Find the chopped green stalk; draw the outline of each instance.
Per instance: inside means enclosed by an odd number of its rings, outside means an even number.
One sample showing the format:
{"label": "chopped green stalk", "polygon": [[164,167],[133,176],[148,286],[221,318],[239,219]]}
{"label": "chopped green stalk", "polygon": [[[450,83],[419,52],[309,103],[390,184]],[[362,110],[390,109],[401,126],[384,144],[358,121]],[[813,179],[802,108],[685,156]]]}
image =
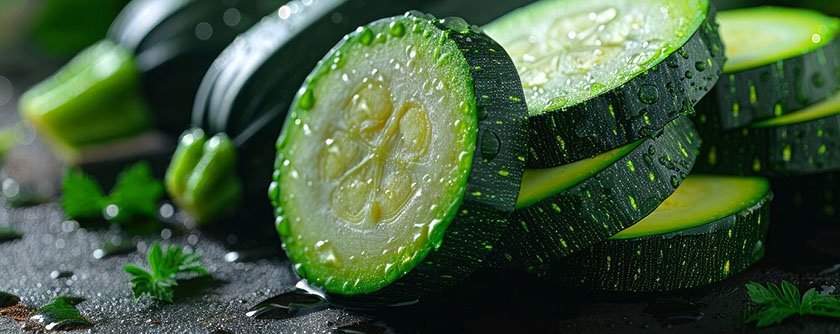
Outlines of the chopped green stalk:
{"label": "chopped green stalk", "polygon": [[136,135],[147,130],[150,123],[149,113],[139,94],[138,85],[139,71],[130,52],[110,41],[103,40],[82,52],[54,75],[28,91],[21,97],[20,112],[22,117],[31,121],[39,131],[60,146],[78,147]]}
{"label": "chopped green stalk", "polygon": [[242,196],[242,184],[236,171],[237,163],[237,154],[234,146],[230,139],[224,134],[218,134],[208,139],[201,129],[190,129],[183,134],[166,174],[165,180],[167,191],[181,208],[189,213],[200,223],[210,222],[235,209]]}

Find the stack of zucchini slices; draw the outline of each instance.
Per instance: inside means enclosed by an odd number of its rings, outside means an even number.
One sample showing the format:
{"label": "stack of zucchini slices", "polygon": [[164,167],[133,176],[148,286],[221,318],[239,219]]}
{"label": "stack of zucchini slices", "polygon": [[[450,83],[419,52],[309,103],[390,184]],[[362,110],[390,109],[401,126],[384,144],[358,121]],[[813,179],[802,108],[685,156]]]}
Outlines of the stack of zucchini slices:
{"label": "stack of zucchini slices", "polygon": [[[718,33],[714,9],[708,1],[680,1],[664,4],[658,1],[619,1],[606,6],[601,2],[567,1],[539,3],[505,16],[487,27],[487,32],[508,49],[517,65],[524,84],[530,115],[530,150],[517,207],[496,253],[491,258],[491,266],[523,268],[568,282],[600,290],[632,292],[688,288],[719,281],[750,266],[762,257],[770,191],[765,179],[704,176],[688,176],[698,155],[702,140],[688,116],[694,113],[694,105],[714,88],[723,70],[724,50]],[[530,21],[531,29],[517,34],[515,27]]]}
{"label": "stack of zucchini slices", "polygon": [[689,176],[701,149],[701,138],[690,118],[696,105],[715,85],[724,70],[724,49],[715,20],[715,9],[708,0],[653,1],[569,1],[545,0],[515,11],[480,29],[459,19],[436,19],[418,12],[376,21],[345,37],[315,68],[296,95],[277,143],[277,158],[269,195],[275,209],[277,230],[299,275],[336,296],[407,297],[453,285],[482,265],[538,270],[574,284],[612,291],[658,291],[693,287],[718,281],[755,263],[763,256],[770,188],[765,178]]}
{"label": "stack of zucchini slices", "polygon": [[735,175],[758,175],[770,177],[778,200],[811,220],[837,221],[835,210],[840,204],[840,199],[835,195],[840,164],[840,62],[840,20],[811,10],[773,7],[760,7],[722,12],[719,16],[722,37],[727,47],[727,60],[723,77],[710,95],[700,103],[696,122],[706,140],[698,162],[698,169],[708,172]]}

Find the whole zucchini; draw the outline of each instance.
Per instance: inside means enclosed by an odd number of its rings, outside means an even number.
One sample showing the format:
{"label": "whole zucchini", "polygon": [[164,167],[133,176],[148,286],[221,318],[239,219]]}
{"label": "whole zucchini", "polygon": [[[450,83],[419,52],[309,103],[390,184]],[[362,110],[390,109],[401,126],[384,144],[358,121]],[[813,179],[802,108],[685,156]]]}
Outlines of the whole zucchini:
{"label": "whole zucchini", "polygon": [[113,23],[106,39],[88,48],[55,74],[24,94],[20,102],[20,112],[23,118],[32,121],[40,132],[59,148],[73,150],[135,136],[153,127],[175,135],[188,124],[191,105],[202,76],[215,58],[233,39],[267,13],[277,8],[281,1],[269,0],[242,0],[233,5],[221,0],[134,0],[124,9]]}

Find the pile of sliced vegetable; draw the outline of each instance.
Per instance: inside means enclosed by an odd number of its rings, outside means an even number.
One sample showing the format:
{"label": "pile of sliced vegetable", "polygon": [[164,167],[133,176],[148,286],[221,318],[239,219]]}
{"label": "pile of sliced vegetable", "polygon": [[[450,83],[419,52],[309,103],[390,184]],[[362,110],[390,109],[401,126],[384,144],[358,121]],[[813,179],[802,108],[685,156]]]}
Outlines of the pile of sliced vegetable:
{"label": "pile of sliced vegetable", "polygon": [[[763,257],[774,190],[785,206],[813,212],[815,218],[837,222],[837,173],[840,168],[840,20],[810,10],[766,7],[717,12],[710,0],[542,0],[513,11],[480,28],[460,18],[438,18],[417,11],[386,17],[415,6],[434,10],[436,2],[391,2],[359,10],[354,0],[290,1],[229,45],[208,71],[197,91],[192,117],[193,127],[183,133],[164,180],[169,196],[197,221],[208,224],[235,213],[240,202],[253,211],[271,211],[285,251],[299,276],[332,295],[402,301],[452,286],[482,267],[525,270],[596,290],[642,292],[692,288],[720,281],[749,268]],[[144,132],[151,122],[147,109],[166,94],[141,95],[140,77],[167,60],[152,52],[137,53],[153,33],[133,37],[125,17],[115,25],[118,39],[91,47],[52,78],[31,91],[22,101],[22,112],[46,135],[71,146],[82,146]]]}

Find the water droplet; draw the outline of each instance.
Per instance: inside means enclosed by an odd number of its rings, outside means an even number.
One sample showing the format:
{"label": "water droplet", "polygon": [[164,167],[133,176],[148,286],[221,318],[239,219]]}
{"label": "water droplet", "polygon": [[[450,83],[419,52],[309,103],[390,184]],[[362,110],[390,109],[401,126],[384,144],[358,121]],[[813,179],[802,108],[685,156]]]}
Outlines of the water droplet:
{"label": "water droplet", "polygon": [[650,84],[645,84],[640,87],[638,93],[639,100],[643,103],[649,105],[658,102],[659,98],[659,93],[658,89],[654,86]]}
{"label": "water droplet", "polygon": [[314,105],[315,101],[313,93],[311,89],[305,88],[304,88],[298,102],[298,107],[301,109],[306,110],[310,110]]}
{"label": "water droplet", "polygon": [[686,71],[684,75],[685,75],[685,78],[690,79],[692,79],[694,77],[694,73],[693,72],[689,70],[690,71]]}
{"label": "water droplet", "polygon": [[359,27],[357,30],[359,40],[361,44],[366,45],[370,45],[373,41],[375,36],[374,35],[373,31],[367,27]]}
{"label": "water droplet", "polygon": [[464,34],[468,33],[470,31],[470,27],[468,23],[464,19],[457,17],[448,17],[437,21],[443,28],[455,31]]}
{"label": "water droplet", "polygon": [[302,289],[295,289],[295,290],[271,297],[259,303],[246,312],[246,316],[258,319],[284,319],[299,315],[303,315],[322,308],[327,305],[325,299],[317,295]]}
{"label": "water droplet", "polygon": [[203,41],[211,38],[213,33],[213,28],[211,24],[206,22],[201,22],[196,25],[195,30],[195,35],[198,39]]}
{"label": "water droplet", "polygon": [[497,156],[500,151],[501,147],[501,142],[498,136],[493,132],[489,130],[485,130],[482,134],[481,145],[481,150],[482,158],[489,160],[491,160]]}
{"label": "water droplet", "polygon": [[232,27],[237,25],[240,23],[241,19],[241,14],[239,10],[235,8],[229,8],[224,12],[223,16],[223,20],[225,24]]}
{"label": "water droplet", "polygon": [[702,61],[699,61],[695,63],[695,69],[700,72],[704,72],[706,69],[706,63]]}
{"label": "water droplet", "polygon": [[397,37],[401,37],[405,35],[406,30],[404,25],[402,21],[395,21],[390,24],[390,27],[389,32],[392,36]]}

